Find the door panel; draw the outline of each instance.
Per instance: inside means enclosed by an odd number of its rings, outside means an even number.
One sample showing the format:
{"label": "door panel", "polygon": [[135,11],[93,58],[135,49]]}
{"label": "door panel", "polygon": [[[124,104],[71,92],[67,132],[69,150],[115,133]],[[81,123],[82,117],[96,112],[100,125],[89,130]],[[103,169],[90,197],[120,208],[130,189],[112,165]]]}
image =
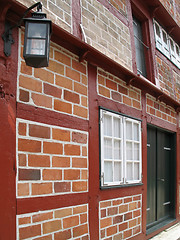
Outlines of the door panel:
{"label": "door panel", "polygon": [[174,161],[173,148],[173,138],[174,140],[173,134],[154,128],[148,127],[147,144],[147,168],[148,166],[147,175],[147,228],[168,218],[171,217],[174,212],[174,189],[175,183],[174,179],[175,173]]}

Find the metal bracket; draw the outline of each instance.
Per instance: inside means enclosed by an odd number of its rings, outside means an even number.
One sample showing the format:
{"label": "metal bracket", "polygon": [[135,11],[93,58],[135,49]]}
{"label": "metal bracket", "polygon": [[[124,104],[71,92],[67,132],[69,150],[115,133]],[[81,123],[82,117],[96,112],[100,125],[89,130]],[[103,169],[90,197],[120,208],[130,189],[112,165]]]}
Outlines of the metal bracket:
{"label": "metal bracket", "polygon": [[3,35],[2,34],[2,38],[4,41],[4,53],[7,57],[11,55],[11,46],[14,42],[14,40],[12,36],[12,29],[10,23],[6,21],[5,24],[5,31]]}

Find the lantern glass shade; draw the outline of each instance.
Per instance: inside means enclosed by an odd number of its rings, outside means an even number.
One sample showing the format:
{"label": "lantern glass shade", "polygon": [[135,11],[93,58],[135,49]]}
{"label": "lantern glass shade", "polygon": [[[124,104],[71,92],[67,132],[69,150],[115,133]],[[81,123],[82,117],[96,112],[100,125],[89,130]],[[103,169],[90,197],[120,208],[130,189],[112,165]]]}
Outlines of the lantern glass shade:
{"label": "lantern glass shade", "polygon": [[46,19],[38,19],[28,18],[23,20],[25,20],[25,30],[24,45],[24,49],[23,56],[27,65],[30,66],[37,68],[44,67],[48,66],[49,60],[49,52],[51,24],[51,21]]}

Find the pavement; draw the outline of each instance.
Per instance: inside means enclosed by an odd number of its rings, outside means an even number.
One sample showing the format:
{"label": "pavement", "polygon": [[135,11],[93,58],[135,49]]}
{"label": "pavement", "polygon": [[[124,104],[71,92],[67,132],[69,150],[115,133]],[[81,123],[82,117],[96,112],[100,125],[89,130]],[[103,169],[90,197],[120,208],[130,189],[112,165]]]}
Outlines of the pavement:
{"label": "pavement", "polygon": [[178,223],[169,228],[163,231],[159,234],[152,238],[150,239],[153,240],[180,240],[180,223]]}

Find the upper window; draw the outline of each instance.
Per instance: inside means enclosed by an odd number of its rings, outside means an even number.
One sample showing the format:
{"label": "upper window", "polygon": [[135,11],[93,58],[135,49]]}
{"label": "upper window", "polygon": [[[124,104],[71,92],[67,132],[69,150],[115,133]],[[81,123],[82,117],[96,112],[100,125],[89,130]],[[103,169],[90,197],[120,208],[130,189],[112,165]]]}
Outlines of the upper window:
{"label": "upper window", "polygon": [[133,20],[134,38],[135,44],[136,56],[137,72],[145,77],[147,76],[146,69],[145,59],[144,48],[147,47],[143,42],[142,29],[141,22],[134,17],[133,16]]}
{"label": "upper window", "polygon": [[156,44],[156,48],[159,50],[169,59],[179,68],[180,68],[180,54],[179,47],[176,43],[167,33],[160,25],[161,24],[157,23],[154,19],[154,28]]}
{"label": "upper window", "polygon": [[137,183],[141,182],[141,122],[130,118],[101,109],[100,112],[101,148],[101,186],[109,186],[126,184]]}

